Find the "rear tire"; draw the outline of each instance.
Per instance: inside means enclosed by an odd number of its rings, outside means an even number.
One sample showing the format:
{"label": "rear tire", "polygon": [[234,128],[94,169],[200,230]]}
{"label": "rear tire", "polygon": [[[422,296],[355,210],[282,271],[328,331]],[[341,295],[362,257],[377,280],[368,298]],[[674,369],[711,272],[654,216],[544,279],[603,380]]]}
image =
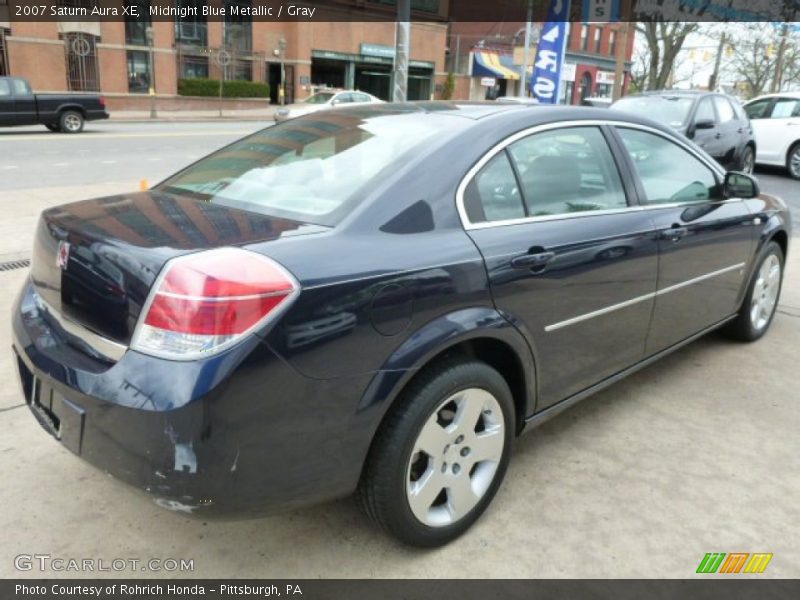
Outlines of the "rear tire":
{"label": "rear tire", "polygon": [[76,111],[68,110],[61,114],[59,122],[59,128],[61,132],[68,133],[78,133],[82,131],[84,126],[84,118],[82,114]]}
{"label": "rear tire", "polygon": [[764,247],[759,255],[758,261],[741,307],[736,318],[724,328],[723,332],[730,337],[741,341],[752,342],[763,336],[770,327],[779,300],[782,283],[784,256],[780,245],[772,240]]}
{"label": "rear tire", "polygon": [[429,368],[412,381],[382,423],[366,461],[357,492],[357,499],[363,511],[383,529],[404,543],[420,547],[434,547],[448,543],[462,534],[476,521],[488,506],[496,492],[506,471],[515,427],[515,411],[511,392],[504,378],[484,362],[463,358],[445,360]]}

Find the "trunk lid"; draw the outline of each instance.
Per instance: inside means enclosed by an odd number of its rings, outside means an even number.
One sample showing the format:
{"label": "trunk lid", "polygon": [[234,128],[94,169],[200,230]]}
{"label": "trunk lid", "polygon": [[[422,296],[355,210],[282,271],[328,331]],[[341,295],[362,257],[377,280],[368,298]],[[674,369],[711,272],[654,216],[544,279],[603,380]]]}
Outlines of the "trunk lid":
{"label": "trunk lid", "polygon": [[326,231],[323,227],[268,216],[156,191],[151,191],[78,202],[50,209],[41,214],[36,233],[31,270],[31,277],[37,293],[50,311],[101,336],[119,344],[128,345],[142,308],[160,270],[169,259],[188,253],[225,246],[238,246],[274,240],[283,236]]}

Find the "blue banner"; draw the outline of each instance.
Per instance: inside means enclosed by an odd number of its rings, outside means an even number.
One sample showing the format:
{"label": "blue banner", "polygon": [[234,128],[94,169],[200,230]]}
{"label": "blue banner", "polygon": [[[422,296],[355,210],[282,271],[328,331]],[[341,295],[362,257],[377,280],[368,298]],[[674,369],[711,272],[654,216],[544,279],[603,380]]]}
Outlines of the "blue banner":
{"label": "blue banner", "polygon": [[531,94],[541,103],[557,104],[559,99],[561,79],[561,70],[563,66],[569,21],[570,0],[551,0],[547,21],[542,30],[536,54],[533,73],[530,84]]}

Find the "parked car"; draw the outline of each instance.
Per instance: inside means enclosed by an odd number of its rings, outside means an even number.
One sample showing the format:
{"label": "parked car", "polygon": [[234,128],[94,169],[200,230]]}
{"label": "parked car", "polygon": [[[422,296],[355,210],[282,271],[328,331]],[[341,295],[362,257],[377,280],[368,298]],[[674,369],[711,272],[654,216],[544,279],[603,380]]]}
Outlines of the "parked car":
{"label": "parked car", "polygon": [[504,478],[513,439],[610,384],[718,327],[739,340],[755,341],[768,330],[779,298],[791,219],[782,200],[759,193],[757,181],[747,174],[725,173],[713,159],[672,129],[636,116],[605,109],[438,102],[362,106],[307,115],[250,135],[177,173],[152,190],[57,206],[40,215],[30,273],[13,308],[13,345],[26,402],[41,425],[68,449],[110,474],[146,491],[164,508],[197,516],[285,509],[355,493],[367,515],[400,540],[418,546],[434,546],[454,540],[484,512]]}
{"label": "parked car", "polygon": [[612,108],[658,121],[677,130],[693,141],[718,161],[723,167],[752,174],[757,153],[761,153],[761,147],[757,146],[752,127],[745,111],[736,99],[723,94],[692,91],[665,90],[627,96],[613,103]]}
{"label": "parked car", "polygon": [[793,178],[800,179],[800,92],[785,92],[778,94],[772,94],[759,97],[745,104],[744,108],[752,124],[759,150],[755,160],[759,164],[785,167]]}
{"label": "parked car", "polygon": [[318,92],[297,103],[278,108],[274,116],[274,121],[279,122],[331,108],[341,108],[355,104],[383,103],[384,101],[365,92],[345,90],[341,91],[330,90]]}
{"label": "parked car", "polygon": [[607,97],[587,97],[582,100],[581,104],[585,106],[590,106],[604,108],[609,108],[612,103],[612,99]]}
{"label": "parked car", "polygon": [[536,98],[524,96],[501,96],[496,98],[495,102],[501,103],[524,104],[540,104]]}
{"label": "parked car", "polygon": [[85,122],[109,118],[104,98],[95,94],[67,94],[33,93],[28,81],[19,77],[0,77],[0,126],[19,126],[39,124],[45,125],[51,132],[78,133],[82,131]]}

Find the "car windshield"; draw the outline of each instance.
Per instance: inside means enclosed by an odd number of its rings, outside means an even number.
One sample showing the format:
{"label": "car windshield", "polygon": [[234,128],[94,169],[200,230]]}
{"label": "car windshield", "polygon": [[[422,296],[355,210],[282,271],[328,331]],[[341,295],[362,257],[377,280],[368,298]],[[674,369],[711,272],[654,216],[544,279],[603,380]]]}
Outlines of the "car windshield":
{"label": "car windshield", "polygon": [[333,93],[322,92],[320,93],[316,93],[302,101],[305,103],[312,104],[324,104],[328,102],[332,99],[334,95]]}
{"label": "car windshield", "polygon": [[693,102],[693,98],[677,96],[633,96],[620,99],[613,104],[612,108],[649,118],[674,128],[684,127],[687,123],[690,108]]}
{"label": "car windshield", "polygon": [[422,147],[445,123],[441,117],[408,109],[377,114],[360,109],[315,114],[268,128],[241,140],[203,159],[162,183],[158,188],[166,192],[192,196],[213,203],[324,226],[333,226],[344,217],[354,204],[362,200],[374,185],[411,159],[415,149]]}

